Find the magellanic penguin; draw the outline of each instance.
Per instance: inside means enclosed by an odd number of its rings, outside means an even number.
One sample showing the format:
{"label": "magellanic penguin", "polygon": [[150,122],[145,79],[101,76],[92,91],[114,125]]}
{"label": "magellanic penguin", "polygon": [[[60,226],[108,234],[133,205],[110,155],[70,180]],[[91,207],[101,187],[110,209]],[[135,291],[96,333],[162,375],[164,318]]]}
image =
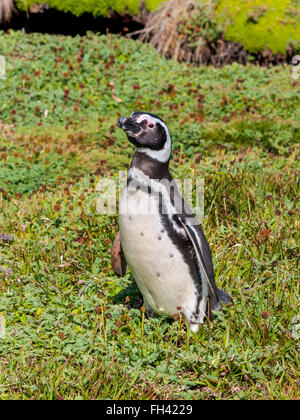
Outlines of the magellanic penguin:
{"label": "magellanic penguin", "polygon": [[118,119],[117,126],[124,130],[129,140],[136,148],[128,173],[127,186],[124,190],[120,201],[119,216],[120,233],[117,237],[112,248],[112,265],[117,275],[124,275],[127,261],[144,299],[144,304],[148,310],[157,314],[165,313],[171,317],[180,311],[194,332],[198,331],[199,324],[203,323],[208,310],[207,301],[211,310],[221,310],[222,306],[231,302],[230,296],[216,286],[210,249],[200,224],[181,196],[173,178],[168,170],[171,152],[171,138],[167,127],[163,120],[153,114],[141,112],[133,112],[130,117],[122,117]]}

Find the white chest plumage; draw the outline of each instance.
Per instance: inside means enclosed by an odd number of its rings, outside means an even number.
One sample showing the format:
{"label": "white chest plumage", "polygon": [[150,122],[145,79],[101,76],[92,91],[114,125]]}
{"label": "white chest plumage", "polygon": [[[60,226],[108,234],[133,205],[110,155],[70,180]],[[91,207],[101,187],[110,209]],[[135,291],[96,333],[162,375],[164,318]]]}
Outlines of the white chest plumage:
{"label": "white chest plumage", "polygon": [[[199,304],[199,294],[189,268],[180,251],[173,243],[162,223],[157,196],[153,194],[148,194],[147,189],[141,188],[129,187],[124,190],[120,204],[120,214],[119,219],[122,247],[127,261],[139,288],[144,298],[147,307],[157,313],[167,313],[170,317],[177,313],[179,306],[187,320],[191,320],[195,311],[199,313],[194,329],[196,331],[198,327],[196,324],[203,322],[206,306],[207,289],[205,285],[202,289],[202,298]],[[149,180],[140,170],[131,170],[131,177],[137,177],[144,186],[149,185]],[[176,212],[169,201],[166,205],[170,213]],[[164,194],[163,199],[167,202],[168,198]],[[159,183],[156,188],[160,188]]]}

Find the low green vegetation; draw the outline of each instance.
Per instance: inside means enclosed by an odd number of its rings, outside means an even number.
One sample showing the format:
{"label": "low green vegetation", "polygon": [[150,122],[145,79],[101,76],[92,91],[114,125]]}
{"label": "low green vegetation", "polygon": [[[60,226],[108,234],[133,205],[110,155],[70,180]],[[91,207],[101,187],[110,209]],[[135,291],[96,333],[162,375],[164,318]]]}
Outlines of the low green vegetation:
{"label": "low green vegetation", "polygon": [[[114,36],[66,37],[12,32],[8,34],[0,33],[0,54],[6,57],[6,79],[0,81],[0,398],[5,399],[103,399],[299,399],[299,340],[297,334],[299,310],[299,148],[300,128],[299,101],[300,81],[292,79],[290,66],[280,66],[269,69],[235,64],[219,69],[208,67],[195,68],[163,59],[148,45]],[[204,228],[213,252],[217,284],[233,296],[234,304],[204,324],[197,335],[191,334],[180,314],[174,319],[148,318],[142,310],[142,298],[129,271],[123,278],[115,277],[110,265],[110,248],[118,229],[118,216],[98,214],[96,207],[98,182],[104,177],[118,179],[118,172],[129,164],[133,149],[115,123],[119,115],[126,116],[136,109],[157,113],[169,125],[174,145],[171,168],[175,178],[205,178],[205,211]]]}

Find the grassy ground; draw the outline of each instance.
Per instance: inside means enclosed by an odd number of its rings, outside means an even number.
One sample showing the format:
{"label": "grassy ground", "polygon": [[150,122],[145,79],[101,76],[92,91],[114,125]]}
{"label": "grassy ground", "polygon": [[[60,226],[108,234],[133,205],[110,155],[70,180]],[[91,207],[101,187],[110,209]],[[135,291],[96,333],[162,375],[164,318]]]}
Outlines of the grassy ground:
{"label": "grassy ground", "polygon": [[[89,36],[72,38],[13,33],[6,35],[0,33],[0,53],[6,57],[7,79],[0,81],[0,302],[2,329],[0,336],[0,397],[22,399],[81,399],[96,398],[129,399],[259,399],[299,399],[299,344],[296,321],[299,314],[299,277],[298,273],[299,245],[299,101],[300,81],[293,80],[289,67],[265,68],[234,65],[220,69],[190,67],[162,59],[148,46],[115,37]],[[95,209],[97,181],[107,174],[113,178],[128,165],[133,149],[115,126],[116,117],[141,109],[155,112],[167,121],[175,143],[171,168],[176,178],[200,177],[205,179],[205,229],[213,253],[217,284],[231,294],[235,303],[204,325],[198,335],[192,335],[181,318],[169,320],[164,317],[149,319],[140,310],[142,298],[130,274],[117,279],[110,266],[110,246],[118,229],[117,216],[101,215]]]}

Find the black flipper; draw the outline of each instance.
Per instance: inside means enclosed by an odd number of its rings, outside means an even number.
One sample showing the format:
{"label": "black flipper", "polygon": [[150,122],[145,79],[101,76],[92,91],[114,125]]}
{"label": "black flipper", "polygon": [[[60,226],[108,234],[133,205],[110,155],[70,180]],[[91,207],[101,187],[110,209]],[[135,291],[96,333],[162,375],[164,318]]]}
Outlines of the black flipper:
{"label": "black flipper", "polygon": [[206,265],[208,275],[215,290],[215,294],[217,295],[217,300],[214,299],[214,296],[210,296],[210,305],[211,309],[217,311],[222,309],[222,307],[232,303],[232,299],[226,292],[221,289],[217,288],[215,281],[215,277],[210,248],[207,241],[201,226],[199,223],[192,227],[194,227],[198,235],[201,242],[202,248],[203,257]]}
{"label": "black flipper", "polygon": [[173,218],[182,226],[186,233],[193,246],[199,266],[203,272],[204,278],[207,283],[209,292],[210,302],[210,310],[221,310],[223,306],[228,304],[232,302],[231,297],[227,293],[222,290],[217,288],[215,283],[214,272],[211,255],[210,249],[204,234],[202,230],[201,225],[197,224],[196,225],[190,224],[186,222],[184,216],[178,215],[178,214]]}
{"label": "black flipper", "polygon": [[193,246],[199,265],[203,273],[208,286],[208,287],[215,298],[217,298],[215,290],[208,275],[205,262],[202,254],[200,246],[192,226],[189,225],[185,223],[182,216],[178,215],[177,215],[176,219],[181,225],[184,229]]}

